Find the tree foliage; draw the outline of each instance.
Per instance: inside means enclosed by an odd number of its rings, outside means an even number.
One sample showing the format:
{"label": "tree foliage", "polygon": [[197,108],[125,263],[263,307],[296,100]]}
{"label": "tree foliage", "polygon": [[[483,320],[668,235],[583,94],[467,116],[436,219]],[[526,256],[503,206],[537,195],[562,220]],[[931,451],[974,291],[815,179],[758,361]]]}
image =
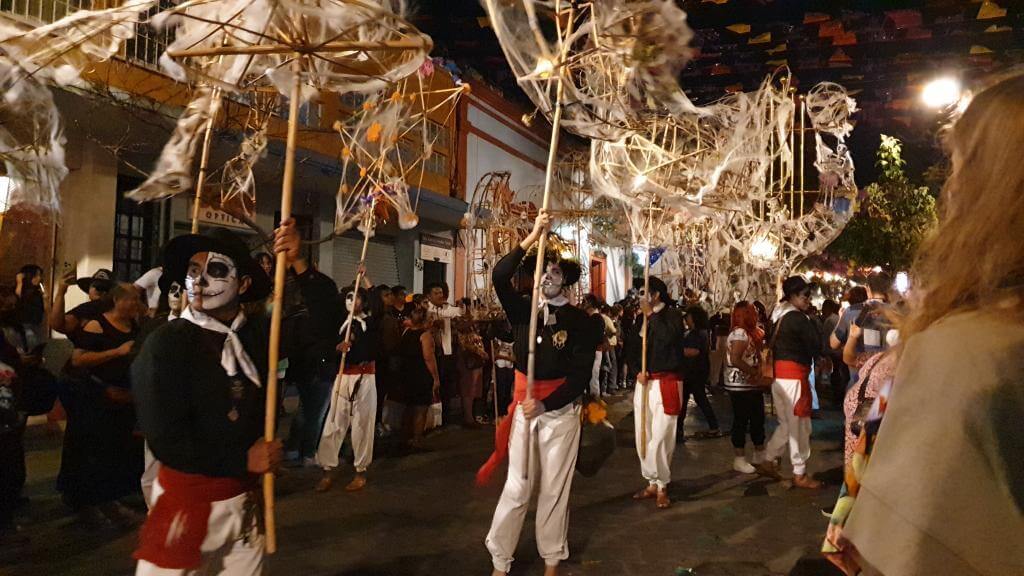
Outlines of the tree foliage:
{"label": "tree foliage", "polygon": [[841,234],[828,249],[830,255],[848,260],[853,266],[864,267],[881,266],[891,271],[908,269],[922,240],[936,221],[936,201],[928,186],[919,186],[909,180],[904,171],[905,162],[901,156],[902,148],[899,139],[882,134],[875,165],[881,170],[878,180],[865,188],[866,195],[859,209]]}

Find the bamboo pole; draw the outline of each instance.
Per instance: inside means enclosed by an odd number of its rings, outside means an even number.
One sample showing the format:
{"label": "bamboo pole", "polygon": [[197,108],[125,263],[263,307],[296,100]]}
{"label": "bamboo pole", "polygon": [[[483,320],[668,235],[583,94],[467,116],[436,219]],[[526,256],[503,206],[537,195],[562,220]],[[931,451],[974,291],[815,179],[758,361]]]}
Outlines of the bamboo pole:
{"label": "bamboo pole", "polygon": [[800,102],[800,138],[799,145],[800,149],[799,160],[800,164],[799,168],[800,172],[800,207],[802,215],[804,208],[805,186],[805,129],[806,107],[806,99],[801,95]]}
{"label": "bamboo pole", "polygon": [[213,106],[214,112],[207,121],[205,128],[199,171],[196,184],[195,195],[192,215],[191,234],[198,234],[199,230],[199,217],[201,206],[202,194],[207,175],[209,155],[210,155],[212,129],[219,109],[219,104],[221,97],[221,90],[218,86],[213,93]]}
{"label": "bamboo pole", "polygon": [[344,52],[360,52],[423,49],[428,49],[432,47],[432,43],[421,38],[417,39],[410,38],[401,40],[381,41],[339,41],[316,45],[291,45],[283,43],[269,44],[222,46],[205,48],[201,47],[167,52],[170,58],[202,57],[232,55],[318,54]]}
{"label": "bamboo pole", "polygon": [[[528,333],[527,381],[525,398],[530,401],[533,396],[533,386],[535,378],[536,343],[538,327],[538,309],[540,298],[540,284],[544,269],[544,259],[547,230],[538,240],[531,298],[531,316]],[[558,145],[562,112],[562,106],[564,87],[562,76],[565,72],[560,70],[555,77],[556,87],[556,100],[553,116],[541,211],[546,211],[549,205]],[[523,478],[528,480],[531,456],[531,435],[528,423],[524,436],[526,447],[526,456],[523,471]],[[574,11],[570,8],[570,15],[567,36],[571,35]],[[561,55],[564,60],[568,47],[566,46]]]}
{"label": "bamboo pole", "polygon": [[[364,236],[359,263],[354,285],[353,298],[353,310],[349,312],[350,320],[354,313],[355,305],[355,299],[358,298],[358,291],[365,274],[365,262],[368,249],[369,240],[372,230],[376,197],[374,197],[371,202],[364,224]],[[350,342],[352,326],[353,322],[349,321],[346,327],[343,342]],[[347,350],[342,353],[338,374],[342,374],[346,364],[347,354]],[[356,391],[353,387],[352,395],[348,400],[353,400]]]}
{"label": "bamboo pole", "polygon": [[[649,395],[650,391],[649,381],[647,377],[648,328],[649,322],[648,315],[644,313],[642,328],[642,338],[641,373],[644,377],[643,389],[642,393],[643,401],[641,409],[641,436],[640,455],[642,459],[646,458],[647,446],[648,440],[647,436]],[[649,299],[650,242],[649,237],[645,247],[644,278],[644,298]]]}
{"label": "bamboo pole", "polygon": [[[283,313],[287,255],[283,252],[277,252],[276,261],[268,359],[268,379],[266,391],[265,428],[265,441],[272,442],[275,438],[275,432],[278,398],[278,370],[281,324]],[[289,103],[289,113],[280,211],[282,223],[290,219],[293,193],[299,102],[301,95],[301,56],[297,55],[292,62],[293,81]],[[267,554],[276,553],[276,526],[274,512],[274,473],[268,472],[263,475],[264,516],[265,526],[265,549]]]}

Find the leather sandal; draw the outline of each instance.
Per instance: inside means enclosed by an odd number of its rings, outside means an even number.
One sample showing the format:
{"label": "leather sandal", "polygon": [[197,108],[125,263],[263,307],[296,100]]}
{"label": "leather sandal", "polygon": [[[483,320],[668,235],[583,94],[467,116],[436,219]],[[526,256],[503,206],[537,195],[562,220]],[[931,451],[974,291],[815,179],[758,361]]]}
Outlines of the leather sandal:
{"label": "leather sandal", "polygon": [[818,489],[822,487],[822,483],[809,477],[806,475],[798,475],[793,477],[792,482],[793,486],[806,489]]}
{"label": "leather sandal", "polygon": [[344,489],[348,492],[353,492],[361,490],[364,488],[367,482],[365,475],[361,474],[357,474]]}
{"label": "leather sandal", "polygon": [[656,505],[658,509],[668,509],[671,505],[671,500],[668,495],[666,490],[658,490],[656,498]]}
{"label": "leather sandal", "polygon": [[633,500],[642,500],[656,498],[657,496],[657,490],[654,485],[650,485],[640,490],[633,495]]}

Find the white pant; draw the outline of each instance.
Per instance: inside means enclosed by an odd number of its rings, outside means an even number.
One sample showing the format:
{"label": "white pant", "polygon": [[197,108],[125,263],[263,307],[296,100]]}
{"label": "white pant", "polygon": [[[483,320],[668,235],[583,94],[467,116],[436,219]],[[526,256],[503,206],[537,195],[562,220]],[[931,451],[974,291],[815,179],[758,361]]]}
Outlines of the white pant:
{"label": "white pant", "polygon": [[159,473],[160,463],[152,453],[148,446],[148,442],[144,444],[144,469],[140,481],[145,503],[150,510],[155,503],[155,497],[153,493],[153,486]]}
{"label": "white pant", "polygon": [[806,471],[806,463],[810,456],[811,419],[807,417],[799,417],[794,414],[794,406],[800,396],[800,381],[789,379],[775,379],[772,386],[772,394],[779,425],[769,440],[766,446],[766,455],[768,459],[773,460],[782,457],[788,444],[794,475],[803,475]]}
{"label": "white pant", "polygon": [[[263,573],[264,561],[264,544],[262,535],[257,534],[254,515],[246,524],[246,506],[247,494],[242,494],[233,498],[212,503],[207,534],[201,545],[202,565],[197,569],[189,570],[161,568],[145,560],[138,561],[135,576],[255,576]],[[156,502],[164,491],[157,480],[153,484],[153,502]]]}
{"label": "white pant", "polygon": [[[316,456],[318,464],[325,469],[335,469],[339,463],[339,453],[350,427],[352,431],[352,444],[354,455],[354,465],[357,472],[364,472],[372,461],[375,430],[376,406],[377,400],[376,395],[375,376],[371,374],[343,374],[336,378],[331,395],[330,406],[323,429]],[[358,387],[353,398],[353,389],[358,382]]]}
{"label": "white pant", "polygon": [[[634,400],[635,439],[643,477],[652,485],[656,485],[660,489],[664,489],[671,481],[671,462],[675,447],[678,416],[665,414],[659,380],[649,380],[645,386],[638,383],[635,389]],[[642,436],[641,432],[644,428],[643,415],[646,411],[646,455],[641,455]],[[649,389],[647,405],[644,407],[644,388]]]}
{"label": "white pant", "polygon": [[594,362],[592,366],[592,373],[589,388],[591,396],[598,399],[601,395],[600,382],[600,375],[603,356],[603,351],[596,351]]}
{"label": "white pant", "polygon": [[558,410],[547,412],[530,421],[531,456],[528,479],[524,477],[526,420],[520,407],[516,407],[510,438],[508,475],[495,511],[491,527],[485,541],[495,569],[502,572],[509,572],[529,505],[534,484],[539,481],[536,516],[536,538],[538,550],[546,565],[553,566],[568,558],[568,500],[577,456],[580,433],[580,407],[571,404]]}

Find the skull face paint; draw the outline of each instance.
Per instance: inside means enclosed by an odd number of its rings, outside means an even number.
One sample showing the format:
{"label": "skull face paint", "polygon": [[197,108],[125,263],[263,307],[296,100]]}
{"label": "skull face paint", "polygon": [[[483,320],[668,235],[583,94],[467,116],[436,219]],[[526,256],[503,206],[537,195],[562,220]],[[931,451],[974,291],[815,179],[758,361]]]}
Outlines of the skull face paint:
{"label": "skull face paint", "polygon": [[191,259],[186,280],[186,290],[190,304],[195,310],[206,311],[216,310],[232,304],[237,300],[240,290],[240,281],[237,268],[233,260],[228,256],[214,252],[196,254]]}
{"label": "skull face paint", "polygon": [[[358,314],[362,312],[362,298],[357,299],[355,290],[347,293],[345,297],[345,307],[347,312],[351,314],[353,313]],[[353,312],[354,308],[356,312]]]}
{"label": "skull face paint", "polygon": [[562,271],[558,265],[554,263],[548,263],[544,273],[541,278],[541,292],[545,298],[555,298],[561,294],[564,286],[564,276]]}

